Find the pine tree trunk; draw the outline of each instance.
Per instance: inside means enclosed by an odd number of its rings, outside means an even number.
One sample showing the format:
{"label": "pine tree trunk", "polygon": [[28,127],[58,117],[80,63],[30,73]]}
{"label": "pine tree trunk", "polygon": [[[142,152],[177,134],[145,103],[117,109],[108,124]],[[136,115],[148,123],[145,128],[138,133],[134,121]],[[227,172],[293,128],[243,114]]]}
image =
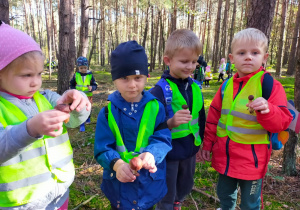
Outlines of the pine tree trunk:
{"label": "pine tree trunk", "polygon": [[191,8],[192,11],[190,17],[190,30],[194,30],[194,20],[195,16],[194,18],[195,8],[195,0],[190,0]]}
{"label": "pine tree trunk", "polygon": [[292,16],[294,20],[294,9],[293,11],[294,5],[292,1],[291,4],[287,3],[287,10],[290,4],[288,19],[288,23],[286,28],[287,34],[286,32],[284,47],[285,45],[283,52],[283,57],[282,66],[284,66],[286,65],[288,61],[288,57],[291,45],[291,39],[289,35],[288,34],[289,31],[292,31],[293,28],[292,23]]}
{"label": "pine tree trunk", "polygon": [[49,80],[51,80],[52,72],[51,64],[52,60],[52,55],[51,57],[52,53],[51,40],[50,30],[52,29],[50,29],[49,16],[47,13],[48,9],[46,6],[47,4],[46,0],[44,0],[44,5],[45,17],[46,25],[47,37],[48,53],[48,59],[49,67],[48,65],[49,71]]}
{"label": "pine tree trunk", "polygon": [[270,37],[270,34],[272,27],[274,13],[276,2],[276,0],[263,0],[265,1],[257,0],[251,0],[250,2],[248,15],[247,16],[247,27],[249,27],[256,28],[264,32],[269,41]]}
{"label": "pine tree trunk", "polygon": [[[296,54],[297,44],[298,38],[297,38],[299,33],[300,17],[300,5],[298,2],[298,7],[297,16],[295,22],[294,30],[292,39],[291,50],[289,56],[288,65],[288,69],[286,73],[288,75],[293,75],[295,71],[296,65]],[[299,43],[298,44],[299,46]]]}
{"label": "pine tree trunk", "polygon": [[222,6],[222,0],[219,0],[218,5],[218,9],[216,22],[215,33],[214,42],[213,57],[213,61],[212,65],[214,69],[213,72],[216,73],[218,68],[218,64],[219,56],[218,58],[219,52],[219,45],[220,27],[221,12]]}
{"label": "pine tree trunk", "polygon": [[88,34],[89,16],[89,0],[81,0],[81,21],[80,32],[79,47],[77,57],[82,56],[87,57],[89,42]]}
{"label": "pine tree trunk", "polygon": [[119,20],[118,21],[119,11],[118,4],[118,0],[115,0],[115,19],[116,21],[114,25],[115,25],[115,30],[116,46],[120,45],[119,44],[118,30]]}
{"label": "pine tree trunk", "polygon": [[173,13],[171,15],[171,25],[169,33],[170,34],[174,31],[175,31],[177,27],[176,28],[177,16],[177,0],[173,0]]}
{"label": "pine tree trunk", "polygon": [[[211,21],[210,21],[206,24],[208,24],[207,34],[207,38],[205,55],[205,59],[207,63],[210,61],[210,33]],[[208,11],[209,15],[209,20],[211,20],[212,3],[212,0],[209,0],[209,7]]]}
{"label": "pine tree trunk", "polygon": [[150,54],[150,72],[152,72],[154,64],[154,62],[155,62],[153,57],[154,55],[154,9],[152,4],[151,9],[151,33],[150,38],[151,36],[150,41],[151,39]]}
{"label": "pine tree trunk", "polygon": [[59,63],[58,75],[57,92],[60,94],[64,93],[69,87],[69,82],[71,78],[74,73],[74,69],[76,57],[75,36],[74,8],[74,0],[60,0],[59,17],[59,24],[60,28],[59,35],[59,55],[58,59]]}
{"label": "pine tree trunk", "polygon": [[287,4],[287,0],[282,0],[282,9],[281,20],[281,24],[280,28],[281,30],[280,32],[279,47],[277,54],[276,71],[275,75],[278,77],[282,76],[281,75],[282,59],[283,43],[285,28],[286,14]]}
{"label": "pine tree trunk", "polygon": [[27,6],[27,4],[26,0],[23,0],[24,7],[24,11],[25,25],[25,32],[31,36],[30,31],[29,23],[28,22],[28,18],[27,13],[28,15],[26,4]]}
{"label": "pine tree trunk", "polygon": [[10,24],[9,17],[9,4],[8,0],[0,0],[0,20],[4,21],[6,24]]}
{"label": "pine tree trunk", "polygon": [[222,58],[225,58],[227,42],[227,29],[228,17],[230,2],[231,1],[227,0],[226,1],[224,13],[223,23],[222,36],[222,42],[221,46],[222,50],[221,55]]}
{"label": "pine tree trunk", "polygon": [[144,30],[143,39],[142,45],[145,49],[147,36],[148,30],[148,19],[149,15],[147,14],[149,14],[150,2],[148,2],[148,5],[146,13],[145,24],[145,28]]}
{"label": "pine tree trunk", "polygon": [[56,25],[54,17],[54,13],[52,4],[52,0],[50,0],[50,9],[52,16],[51,14],[52,19],[51,17],[52,33],[52,38],[53,36],[52,43],[53,51],[55,54],[55,56],[53,57],[57,58],[58,56],[58,52],[57,37],[57,32]]}
{"label": "pine tree trunk", "polygon": [[275,55],[276,53],[278,51],[273,49],[275,48],[275,44],[277,44],[277,40],[278,34],[277,36],[279,26],[278,21],[278,13],[279,3],[280,3],[278,0],[275,13],[274,24],[273,22],[274,26],[274,32],[272,33],[270,41],[272,41],[271,44],[271,48],[269,47],[270,48],[269,53],[270,51],[270,63],[272,66],[273,62],[273,54],[274,54],[273,52],[275,51]]}
{"label": "pine tree trunk", "polygon": [[237,7],[236,3],[237,4],[236,0],[234,0],[233,11],[232,15],[232,19],[230,31],[230,36],[228,46],[228,54],[231,53],[231,44],[233,37],[235,25],[236,11],[236,5]]}
{"label": "pine tree trunk", "polygon": [[99,29],[99,25],[101,21],[102,20],[98,20],[97,22],[96,29],[93,36],[92,42],[92,46],[89,54],[89,58],[88,61],[89,59],[89,64],[91,64],[92,54],[93,56],[94,50],[96,47],[96,40],[98,39],[96,39]]}

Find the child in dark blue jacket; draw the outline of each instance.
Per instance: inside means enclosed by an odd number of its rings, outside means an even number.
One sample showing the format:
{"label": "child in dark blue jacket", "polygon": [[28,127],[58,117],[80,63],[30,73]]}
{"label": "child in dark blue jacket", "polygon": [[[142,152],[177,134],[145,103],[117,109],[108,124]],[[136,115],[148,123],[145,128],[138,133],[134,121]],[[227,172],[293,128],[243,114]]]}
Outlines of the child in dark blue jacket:
{"label": "child in dark blue jacket", "polygon": [[[144,86],[146,82],[148,73],[147,58],[144,48],[135,41],[131,41],[120,44],[112,53],[111,58],[111,72],[113,80],[117,90],[108,97],[109,104],[99,112],[96,128],[94,153],[96,161],[104,168],[101,189],[111,203],[111,209],[152,209],[155,204],[164,197],[167,192],[166,181],[166,164],[165,157],[171,149],[171,133],[167,126],[164,107],[152,94],[144,91]],[[135,157],[139,157],[142,161],[142,168],[137,173],[130,168],[129,161]]]}
{"label": "child in dark blue jacket", "polygon": [[[191,192],[194,183],[193,178],[195,170],[196,154],[199,150],[204,131],[205,123],[205,115],[204,104],[201,90],[201,86],[198,81],[192,79],[190,76],[196,66],[198,57],[201,52],[201,45],[199,39],[191,30],[181,29],[173,32],[167,41],[164,56],[164,62],[170,68],[162,75],[161,79],[151,91],[152,94],[162,101],[165,106],[167,117],[167,123],[172,135],[172,149],[167,156],[167,181],[168,193],[158,204],[156,209],[168,210],[181,209],[181,204],[186,196]],[[188,108],[182,106],[187,104]],[[171,89],[172,95],[170,93],[169,89]],[[199,155],[199,161],[202,159]]]}

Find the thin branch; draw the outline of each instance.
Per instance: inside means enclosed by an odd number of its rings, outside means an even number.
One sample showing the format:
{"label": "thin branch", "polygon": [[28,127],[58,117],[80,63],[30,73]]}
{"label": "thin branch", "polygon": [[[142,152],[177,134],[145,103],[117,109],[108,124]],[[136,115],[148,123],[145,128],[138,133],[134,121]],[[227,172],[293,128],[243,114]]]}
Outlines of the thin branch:
{"label": "thin branch", "polygon": [[203,191],[199,189],[195,188],[191,189],[202,194],[208,197],[213,199],[217,202],[219,202],[221,201],[217,198],[213,196],[208,194],[209,193],[206,193]]}
{"label": "thin branch", "polygon": [[73,209],[71,210],[76,210],[80,208],[82,206],[86,204],[91,201],[91,200],[97,196],[99,195],[97,194],[96,194],[92,196],[87,200],[83,202]]}

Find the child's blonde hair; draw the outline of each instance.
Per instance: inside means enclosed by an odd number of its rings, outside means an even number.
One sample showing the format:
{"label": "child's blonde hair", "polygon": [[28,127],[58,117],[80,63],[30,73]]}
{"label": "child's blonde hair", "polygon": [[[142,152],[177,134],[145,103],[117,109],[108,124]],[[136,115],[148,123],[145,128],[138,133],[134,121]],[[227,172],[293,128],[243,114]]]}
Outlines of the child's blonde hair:
{"label": "child's blonde hair", "polygon": [[234,48],[234,45],[238,42],[242,40],[244,41],[251,42],[260,43],[266,52],[267,52],[268,46],[268,40],[264,33],[258,29],[254,28],[248,28],[238,32],[234,37],[231,44],[231,52]]}
{"label": "child's blonde hair", "polygon": [[170,57],[168,58],[172,58],[177,50],[180,50],[184,48],[189,48],[193,50],[198,55],[201,53],[202,49],[202,47],[199,39],[193,31],[186,29],[179,29],[172,32],[172,33],[167,40],[165,48],[164,55]]}

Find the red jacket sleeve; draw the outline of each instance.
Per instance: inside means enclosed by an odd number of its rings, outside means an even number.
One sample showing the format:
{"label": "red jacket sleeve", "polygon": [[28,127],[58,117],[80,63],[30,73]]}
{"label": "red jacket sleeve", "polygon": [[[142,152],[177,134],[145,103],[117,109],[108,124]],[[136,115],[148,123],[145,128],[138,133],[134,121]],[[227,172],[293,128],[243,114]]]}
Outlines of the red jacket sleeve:
{"label": "red jacket sleeve", "polygon": [[286,129],[287,129],[293,118],[291,114],[287,108],[287,100],[285,92],[281,84],[281,83],[274,79],[274,82],[272,91],[270,96],[268,100],[268,103],[270,112],[267,114],[261,114],[260,112],[256,112],[257,116],[257,121],[268,131],[272,133],[277,133]]}

